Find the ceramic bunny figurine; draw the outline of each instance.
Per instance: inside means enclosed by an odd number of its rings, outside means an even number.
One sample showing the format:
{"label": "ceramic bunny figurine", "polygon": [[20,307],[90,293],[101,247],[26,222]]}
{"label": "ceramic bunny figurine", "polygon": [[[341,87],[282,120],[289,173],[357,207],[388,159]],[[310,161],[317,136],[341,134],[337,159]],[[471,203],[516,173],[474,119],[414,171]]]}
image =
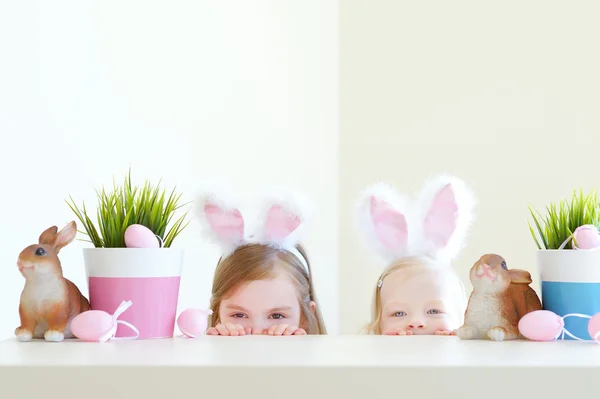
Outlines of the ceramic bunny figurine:
{"label": "ceramic bunny figurine", "polygon": [[14,331],[18,341],[29,341],[33,338],[43,338],[47,341],[59,342],[66,338],[73,338],[70,328],[70,323],[73,318],[80,313],[91,309],[88,301],[74,284],[63,276],[61,263],[57,255],[61,249],[73,241],[77,232],[76,222],[72,221],[59,232],[55,225],[47,229],[39,236],[39,244],[34,244],[25,248],[19,255],[17,264],[20,272],[25,278],[25,285],[21,295],[19,310],[21,325]]}
{"label": "ceramic bunny figurine", "polygon": [[520,337],[518,326],[520,319],[529,312],[543,309],[536,292],[528,285],[532,282],[530,273],[524,270],[515,269],[509,270],[504,258],[495,254],[485,254],[472,266],[469,277],[473,287],[465,314],[465,322],[456,332],[461,339],[489,339],[495,341],[512,340]]}

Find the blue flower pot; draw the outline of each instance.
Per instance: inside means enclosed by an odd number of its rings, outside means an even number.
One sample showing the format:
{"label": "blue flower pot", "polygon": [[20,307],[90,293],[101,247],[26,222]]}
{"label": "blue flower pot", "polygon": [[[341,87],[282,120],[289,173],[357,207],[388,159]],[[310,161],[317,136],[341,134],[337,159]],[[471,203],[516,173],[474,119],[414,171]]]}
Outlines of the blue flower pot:
{"label": "blue flower pot", "polygon": [[[592,316],[600,312],[600,250],[542,250],[537,252],[537,261],[541,284],[541,297],[543,308],[553,312],[562,317],[569,314],[580,314]],[[564,319],[565,329],[578,338],[585,340],[591,340],[588,330],[589,319],[580,317],[568,317]],[[574,339],[565,334],[564,339]]]}

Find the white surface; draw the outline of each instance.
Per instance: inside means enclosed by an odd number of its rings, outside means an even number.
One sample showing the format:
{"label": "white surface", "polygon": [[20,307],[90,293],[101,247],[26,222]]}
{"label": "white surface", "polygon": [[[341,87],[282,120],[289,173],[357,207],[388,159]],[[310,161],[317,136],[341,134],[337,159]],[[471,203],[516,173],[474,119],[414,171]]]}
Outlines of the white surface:
{"label": "white surface", "polygon": [[600,283],[600,250],[544,250],[542,251],[537,251],[536,257],[538,269],[537,277],[542,281],[555,282],[569,282],[596,283]]}
{"label": "white surface", "polygon": [[209,397],[256,399],[268,397],[294,398],[390,398],[395,397],[496,399],[538,397],[588,397],[597,383],[597,376],[600,371],[600,344],[571,341],[540,343],[525,341],[500,342],[484,341],[462,341],[456,337],[424,337],[348,336],[338,337],[322,336],[279,337],[252,336],[242,337],[206,337],[196,340],[181,338],[151,341],[112,341],[104,344],[73,342],[53,343],[39,342],[19,343],[13,340],[0,343],[0,397],[9,397],[17,391],[23,397],[81,398],[83,393],[89,399],[191,397],[206,393]]}
{"label": "white surface", "polygon": [[541,294],[536,259],[537,248],[529,230],[529,204],[544,214],[546,206],[563,198],[570,199],[574,190],[583,189],[584,194],[599,186],[598,155],[600,133],[600,52],[589,50],[598,47],[600,2],[596,0],[583,0],[575,2],[534,0],[472,1],[428,1],[351,0],[340,2],[340,85],[341,89],[340,178],[340,317],[342,333],[355,333],[369,320],[371,298],[379,275],[384,267],[361,243],[352,218],[356,197],[368,184],[384,180],[409,195],[418,191],[427,177],[442,172],[457,175],[471,185],[477,198],[476,217],[467,245],[454,264],[470,294],[469,270],[481,255],[492,252],[504,256],[510,268],[524,269],[532,273],[534,289]]}
{"label": "white surface", "polygon": [[87,277],[177,277],[181,276],[182,269],[185,253],[181,248],[157,248],[153,249],[143,248],[87,248],[83,250],[84,263]]}
{"label": "white surface", "polygon": [[482,340],[463,341],[456,337],[418,336],[404,337],[374,336],[349,336],[323,336],[277,337],[261,336],[229,337],[207,336],[195,340],[181,337],[166,340],[111,341],[104,344],[73,341],[64,341],[60,343],[48,343],[40,340],[24,343],[11,339],[0,343],[0,366],[29,366],[42,365],[51,366],[148,365],[229,367],[240,366],[255,367],[270,366],[285,367],[306,366],[317,367],[330,366],[451,367],[557,367],[572,366],[600,368],[600,345],[593,342],[568,341],[548,342],[517,341],[497,342]]}
{"label": "white surface", "polygon": [[[162,179],[168,194],[175,185],[186,203],[209,181],[228,183],[244,198],[281,184],[305,191],[316,205],[316,221],[304,243],[313,266],[316,289],[329,332],[338,333],[337,190],[338,166],[338,1],[307,0],[298,2],[271,0],[217,2],[205,0],[168,2],[126,1],[82,2],[59,0],[50,2],[0,1],[0,37],[11,39],[0,40],[0,161],[2,222],[0,238],[0,338],[10,337],[19,324],[18,303],[24,281],[15,264],[20,250],[35,242],[43,230],[52,225],[62,226],[75,217],[64,201],[71,197],[95,216],[96,188],[112,188],[113,176],[119,184],[131,165],[134,183]],[[218,248],[203,241],[195,219],[175,242],[174,247],[185,249],[179,309],[207,307],[214,268],[220,255]],[[88,295],[82,250],[91,244],[77,241],[60,251],[65,275]]]}

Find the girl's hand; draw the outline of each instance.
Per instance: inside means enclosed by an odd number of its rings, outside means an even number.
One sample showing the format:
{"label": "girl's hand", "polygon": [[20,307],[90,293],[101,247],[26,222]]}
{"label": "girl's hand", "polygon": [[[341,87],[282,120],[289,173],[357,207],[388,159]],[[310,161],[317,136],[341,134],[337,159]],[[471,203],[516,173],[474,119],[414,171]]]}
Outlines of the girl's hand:
{"label": "girl's hand", "polygon": [[287,336],[294,335],[307,335],[305,330],[297,327],[285,324],[279,324],[277,325],[273,325],[267,330],[263,332],[263,335],[281,336],[283,335]]}
{"label": "girl's hand", "polygon": [[238,324],[234,324],[228,323],[224,324],[220,323],[215,326],[216,327],[211,327],[206,331],[206,335],[210,335],[233,336],[241,336],[251,334],[251,328],[249,327],[244,328],[244,327]]}
{"label": "girl's hand", "polygon": [[456,335],[456,331],[443,330],[439,330],[435,332],[435,335],[448,336],[454,336]]}
{"label": "girl's hand", "polygon": [[384,331],[384,335],[404,336],[408,336],[413,335],[413,332],[409,330],[404,330],[400,328],[396,329],[395,329],[385,332]]}

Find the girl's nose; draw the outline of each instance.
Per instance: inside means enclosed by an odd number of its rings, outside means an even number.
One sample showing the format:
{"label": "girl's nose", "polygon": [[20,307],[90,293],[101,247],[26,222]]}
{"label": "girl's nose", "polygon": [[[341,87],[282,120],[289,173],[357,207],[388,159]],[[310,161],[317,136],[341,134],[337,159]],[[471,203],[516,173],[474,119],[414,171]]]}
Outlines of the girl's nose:
{"label": "girl's nose", "polygon": [[412,320],[408,325],[409,328],[412,329],[422,329],[426,328],[426,324],[423,321],[419,320]]}

